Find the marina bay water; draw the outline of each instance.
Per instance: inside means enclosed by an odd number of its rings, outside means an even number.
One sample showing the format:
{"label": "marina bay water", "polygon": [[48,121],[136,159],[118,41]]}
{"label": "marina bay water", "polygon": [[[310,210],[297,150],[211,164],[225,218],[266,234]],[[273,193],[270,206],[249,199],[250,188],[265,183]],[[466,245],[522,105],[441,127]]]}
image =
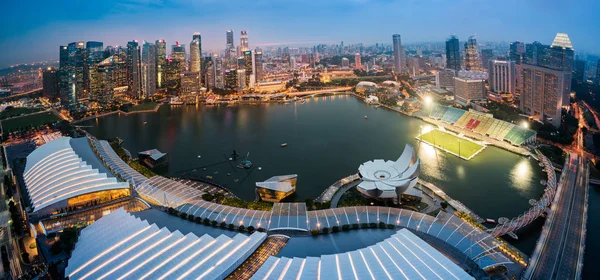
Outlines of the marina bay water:
{"label": "marina bay water", "polygon": [[[469,161],[464,160],[417,141],[415,137],[431,126],[427,123],[383,108],[376,108],[348,95],[334,95],[309,99],[305,103],[238,105],[232,106],[163,106],[155,113],[143,113],[126,116],[116,114],[81,123],[88,131],[100,139],[118,137],[124,140],[124,147],[134,155],[141,151],[156,148],[169,154],[169,168],[164,175],[176,177],[192,176],[212,179],[224,185],[240,198],[250,200],[255,199],[254,184],[276,175],[298,174],[297,190],[294,200],[300,201],[316,197],[331,184],[344,177],[356,172],[361,163],[374,159],[396,160],[407,143],[415,147],[421,160],[421,178],[438,186],[453,198],[460,201],[484,218],[515,217],[530,207],[528,200],[541,198],[544,187],[539,182],[546,177],[536,161],[495,147],[489,147]],[[239,161],[228,161],[233,151],[253,162],[253,169],[240,169],[236,167]],[[533,242],[527,242],[526,253]],[[281,147],[281,143],[288,143],[287,147]],[[535,240],[534,236],[525,239]]]}

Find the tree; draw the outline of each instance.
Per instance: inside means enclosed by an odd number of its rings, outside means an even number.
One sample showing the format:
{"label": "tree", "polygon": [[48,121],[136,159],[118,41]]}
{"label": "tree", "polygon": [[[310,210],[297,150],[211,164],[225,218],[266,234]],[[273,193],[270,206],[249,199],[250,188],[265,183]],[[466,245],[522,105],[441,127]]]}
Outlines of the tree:
{"label": "tree", "polygon": [[325,234],[329,233],[329,228],[325,227],[322,229],[322,233]]}
{"label": "tree", "polygon": [[186,219],[187,218],[187,214],[185,213],[181,213],[180,216],[181,218]]}
{"label": "tree", "polygon": [[255,230],[256,229],[252,226],[248,226],[247,230],[249,233],[253,233]]}
{"label": "tree", "polygon": [[217,221],[212,221],[211,224],[213,227],[217,227],[218,223]]}
{"label": "tree", "polygon": [[359,224],[352,224],[352,229],[359,229]]}
{"label": "tree", "polygon": [[339,230],[339,226],[333,226],[332,228],[332,232],[335,233],[339,232],[340,228]]}
{"label": "tree", "polygon": [[244,232],[245,230],[245,226],[243,225],[239,225],[238,229],[240,232]]}
{"label": "tree", "polygon": [[441,208],[445,210],[448,206],[448,203],[446,201],[442,201],[440,204]]}
{"label": "tree", "polygon": [[211,222],[208,218],[204,218],[203,220],[203,224],[208,226],[210,223]]}
{"label": "tree", "polygon": [[225,222],[221,222],[220,225],[221,228],[226,228],[227,227],[227,223]]}
{"label": "tree", "polygon": [[315,236],[319,235],[319,231],[315,229],[314,229],[312,230],[311,231],[311,235]]}
{"label": "tree", "polygon": [[232,224],[229,224],[228,227],[231,231],[232,230],[236,227]]}
{"label": "tree", "polygon": [[350,225],[346,225],[348,224],[342,226],[342,231],[348,231],[350,229]]}
{"label": "tree", "polygon": [[265,229],[261,227],[260,227],[256,230],[260,232],[265,232]]}
{"label": "tree", "polygon": [[380,221],[378,225],[380,229],[381,227],[382,229],[386,227],[386,224],[384,222]]}

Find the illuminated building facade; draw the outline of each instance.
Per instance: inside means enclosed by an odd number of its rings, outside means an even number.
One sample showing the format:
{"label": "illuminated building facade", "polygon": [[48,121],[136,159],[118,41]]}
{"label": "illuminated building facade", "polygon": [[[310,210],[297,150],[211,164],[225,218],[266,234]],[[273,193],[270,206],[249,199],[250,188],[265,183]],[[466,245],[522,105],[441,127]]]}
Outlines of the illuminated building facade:
{"label": "illuminated building facade", "polygon": [[455,36],[451,36],[446,42],[446,67],[447,69],[451,69],[457,72],[461,70],[461,58],[460,54],[459,41],[457,37]]}
{"label": "illuminated building facade", "polygon": [[126,61],[128,73],[128,88],[131,95],[135,98],[141,98],[142,94],[141,64],[140,53],[140,48],[138,42],[134,40],[127,43],[127,48]]}
{"label": "illuminated building facade", "polygon": [[244,61],[245,79],[245,88],[247,87],[252,88],[254,87],[254,83],[250,83],[252,82],[250,81],[254,82],[255,77],[254,76],[254,57],[252,51],[244,51],[243,54]]}
{"label": "illuminated building facade", "polygon": [[485,80],[481,79],[476,79],[464,78],[454,77],[454,97],[455,103],[457,103],[464,106],[468,106],[472,100],[481,100],[486,98]]}
{"label": "illuminated building facade", "polygon": [[358,69],[362,69],[361,61],[361,57],[360,53],[356,53],[358,54],[355,54],[355,68]]}
{"label": "illuminated building facade", "polygon": [[466,41],[464,45],[465,47],[465,70],[470,71],[480,71],[479,56],[477,42],[474,36],[472,36],[468,38],[467,43]]}
{"label": "illuminated building facade", "polygon": [[405,70],[406,60],[405,53],[404,49],[401,44],[401,35],[397,34],[393,34],[393,45],[394,67],[394,71],[397,73],[403,73]]}
{"label": "illuminated building facade", "polygon": [[148,98],[152,96],[156,93],[156,87],[157,83],[156,78],[156,67],[157,47],[156,45],[148,42],[145,42],[143,46],[142,57],[142,78],[143,94],[144,98]]}
{"label": "illuminated building facade", "polygon": [[91,67],[90,72],[90,98],[95,101],[101,104],[105,104],[109,103],[112,99],[114,95],[114,83],[115,79],[114,74],[114,65],[113,60],[114,56],[111,56],[98,63]]}
{"label": "illuminated building facade", "polygon": [[192,42],[190,44],[190,62],[189,69],[190,67],[190,72],[196,72],[200,73],[201,71],[201,42],[200,33],[196,32],[197,33],[194,33]]}
{"label": "illuminated building facade", "polygon": [[59,95],[59,81],[58,70],[54,68],[49,67],[43,71],[42,76],[43,82],[43,96],[52,100],[58,99]]}
{"label": "illuminated building facade", "polygon": [[498,93],[508,93],[515,94],[516,72],[515,63],[512,61],[490,60],[488,70],[489,76],[488,80],[490,91]]}
{"label": "illuminated building facade", "polygon": [[157,48],[156,65],[156,74],[157,88],[161,88],[165,87],[166,73],[167,58],[166,53],[166,44],[165,40],[160,39],[155,42]]}
{"label": "illuminated building facade", "polygon": [[245,52],[249,50],[248,37],[247,31],[243,30],[242,32],[241,30],[240,43],[240,50],[241,52]]}
{"label": "illuminated building facade", "polygon": [[256,182],[256,190],[260,197],[262,201],[272,202],[274,203],[279,202],[296,192],[297,174],[292,174],[288,175],[276,176],[272,177],[263,182]]}
{"label": "illuminated building facade", "polygon": [[543,67],[526,64],[522,65],[523,85],[523,91],[520,97],[520,110],[535,118],[552,123],[555,127],[559,127],[561,122],[562,100],[563,89],[565,83],[570,83],[570,80],[566,81],[564,72]]}
{"label": "illuminated building facade", "polygon": [[172,44],[171,59],[178,62],[179,68],[180,73],[185,72],[187,68],[186,65],[186,56],[185,45],[178,44],[180,43],[178,42],[175,43],[177,44],[173,45]]}

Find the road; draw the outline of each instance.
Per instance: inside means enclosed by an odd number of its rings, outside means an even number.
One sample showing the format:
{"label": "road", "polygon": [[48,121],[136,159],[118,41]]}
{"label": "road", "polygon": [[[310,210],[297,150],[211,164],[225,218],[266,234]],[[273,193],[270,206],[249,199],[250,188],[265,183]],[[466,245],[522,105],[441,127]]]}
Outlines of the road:
{"label": "road", "polygon": [[327,89],[319,90],[307,91],[299,92],[285,93],[290,97],[294,97],[310,95],[315,94],[326,93],[339,92],[348,91],[352,89],[352,87],[338,87],[336,88]]}
{"label": "road", "polygon": [[542,234],[533,254],[528,268],[524,275],[523,279],[579,279],[583,262],[583,256],[586,233],[587,209],[587,201],[589,181],[589,158],[583,149],[583,134],[581,130],[584,120],[581,116],[581,111],[576,109],[579,113],[580,127],[577,132],[576,139],[571,147],[565,147],[565,151],[569,153],[569,161],[565,164],[556,196],[551,207],[549,216],[542,230]]}

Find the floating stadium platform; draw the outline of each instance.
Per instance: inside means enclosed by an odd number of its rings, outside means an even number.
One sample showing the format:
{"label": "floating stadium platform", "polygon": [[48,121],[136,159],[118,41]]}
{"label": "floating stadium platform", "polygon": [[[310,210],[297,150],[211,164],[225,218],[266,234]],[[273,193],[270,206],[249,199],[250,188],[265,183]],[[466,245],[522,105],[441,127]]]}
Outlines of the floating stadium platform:
{"label": "floating stadium platform", "polygon": [[471,110],[467,111],[452,107],[438,105],[433,107],[430,114],[430,117],[463,129],[469,130],[484,136],[507,142],[513,145],[518,146],[536,141],[536,132],[511,123],[493,118],[491,115]]}

